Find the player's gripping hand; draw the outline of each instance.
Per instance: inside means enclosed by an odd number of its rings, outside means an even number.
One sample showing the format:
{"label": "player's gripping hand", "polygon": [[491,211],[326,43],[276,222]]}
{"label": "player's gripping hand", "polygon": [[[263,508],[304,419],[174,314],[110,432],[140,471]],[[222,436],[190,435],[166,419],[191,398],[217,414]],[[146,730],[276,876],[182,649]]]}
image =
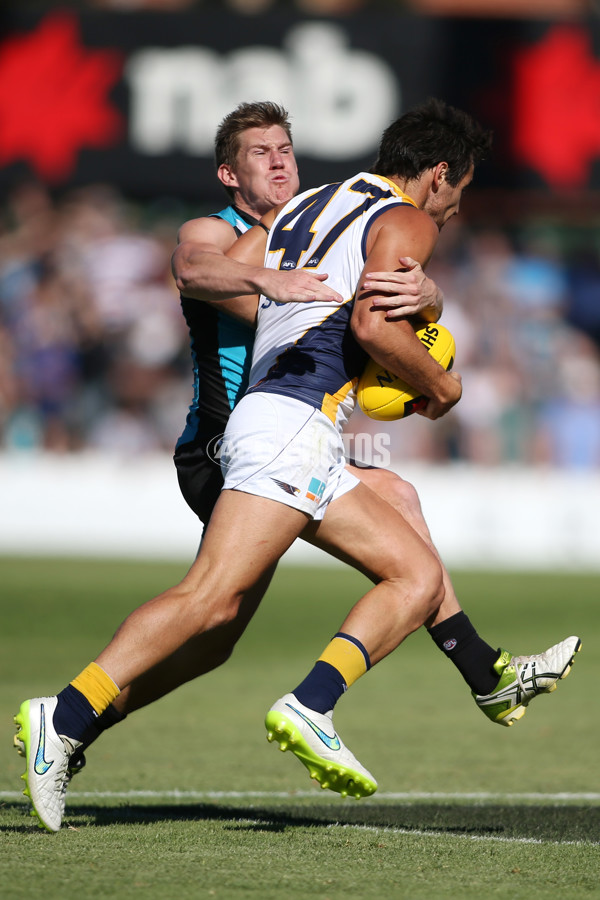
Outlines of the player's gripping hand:
{"label": "player's gripping hand", "polygon": [[386,319],[397,319],[409,316],[417,315],[429,322],[438,321],[443,308],[443,294],[434,281],[426,276],[420,264],[410,257],[400,257],[399,261],[402,268],[395,271],[366,273],[361,288],[376,293],[370,299],[371,306],[386,310]]}
{"label": "player's gripping hand", "polygon": [[342,303],[344,298],[338,293],[324,283],[329,276],[321,273],[310,273],[302,269],[284,271],[272,269],[263,269],[257,280],[261,293],[270,299],[279,303],[320,301],[336,303]]}
{"label": "player's gripping hand", "polygon": [[456,372],[447,372],[443,371],[438,384],[438,389],[435,397],[429,399],[426,406],[421,410],[417,410],[417,414],[433,420],[440,418],[459,402],[462,394],[462,379],[460,374]]}

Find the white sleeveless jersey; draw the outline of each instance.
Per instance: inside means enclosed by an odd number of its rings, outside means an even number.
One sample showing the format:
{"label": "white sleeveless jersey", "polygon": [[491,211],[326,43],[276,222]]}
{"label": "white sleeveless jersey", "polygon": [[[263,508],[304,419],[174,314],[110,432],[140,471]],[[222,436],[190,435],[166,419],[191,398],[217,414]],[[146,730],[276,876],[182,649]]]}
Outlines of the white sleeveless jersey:
{"label": "white sleeveless jersey", "polygon": [[403,204],[416,205],[394,183],[383,177],[361,172],[345,182],[330,184],[302,193],[291,200],[278,215],[269,234],[265,262],[266,267],[284,270],[298,268],[329,274],[327,283],[345,299],[341,305],[322,302],[281,304],[260,296],[249,391],[274,392],[302,400],[322,410],[340,430],[354,407],[356,385],[368,356],[354,339],[349,325],[355,293],[366,258],[366,240],[369,228],[378,216],[393,207]]}

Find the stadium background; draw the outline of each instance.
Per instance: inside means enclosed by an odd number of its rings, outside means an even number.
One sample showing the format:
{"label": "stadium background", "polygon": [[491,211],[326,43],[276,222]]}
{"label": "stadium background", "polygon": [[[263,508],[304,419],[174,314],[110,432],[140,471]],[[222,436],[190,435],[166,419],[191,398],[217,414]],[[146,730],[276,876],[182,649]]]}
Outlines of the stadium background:
{"label": "stadium background", "polygon": [[[389,426],[391,466],[417,483],[437,543],[449,564],[599,568],[600,550],[595,508],[600,486],[600,27],[594,5],[581,2],[401,2],[232,0],[228,3],[106,0],[60,4],[26,1],[3,4],[0,24],[0,553],[112,553],[190,558],[198,539],[194,518],[179,497],[170,457],[191,396],[188,341],[169,270],[169,260],[178,224],[226,203],[213,174],[212,139],[219,120],[240,100],[272,98],[290,108],[303,187],[340,178],[371,164],[382,127],[407,108],[433,94],[469,110],[495,131],[495,149],[465,196],[460,217],[445,229],[430,271],[446,292],[445,322],[455,334],[465,393],[457,409],[435,425],[418,417]],[[367,453],[382,426],[357,415],[350,424],[351,449]]]}
{"label": "stadium background", "polygon": [[[499,896],[522,900],[599,900],[599,725],[593,710],[598,676],[598,401],[598,25],[592,5],[580,0],[279,0],[94,0],[66,3],[5,0],[0,12],[0,719],[6,724],[0,749],[0,878],[14,900],[63,898],[280,900],[282,893],[331,900],[479,900]],[[217,120],[245,96],[275,96],[291,108],[304,185],[344,176],[370,161],[381,122],[434,92],[473,111],[497,130],[496,152],[467,193],[462,216],[444,231],[435,271],[447,295],[447,320],[457,335],[466,394],[452,417],[434,425],[415,419],[394,427],[390,445],[394,465],[416,482],[459,595],[483,636],[517,653],[538,651],[571,632],[582,636],[584,649],[572,677],[513,730],[488,724],[423,628],[358,684],[336,710],[336,727],[381,783],[374,800],[351,805],[310,785],[305,770],[266,743],[261,718],[275,696],[299,681],[364,587],[364,577],[351,570],[283,566],[229,664],[129,718],[89,751],[86,771],[68,793],[65,826],[58,835],[43,835],[27,820],[20,759],[10,744],[11,719],[21,698],[59,689],[88,662],[131,609],[180,578],[197,545],[198,527],[178,494],[170,455],[190,398],[188,347],[167,266],[178,223],[224,202],[215,185],[209,146]],[[354,449],[369,449],[368,422],[352,422]],[[496,571],[499,565],[545,571]]]}

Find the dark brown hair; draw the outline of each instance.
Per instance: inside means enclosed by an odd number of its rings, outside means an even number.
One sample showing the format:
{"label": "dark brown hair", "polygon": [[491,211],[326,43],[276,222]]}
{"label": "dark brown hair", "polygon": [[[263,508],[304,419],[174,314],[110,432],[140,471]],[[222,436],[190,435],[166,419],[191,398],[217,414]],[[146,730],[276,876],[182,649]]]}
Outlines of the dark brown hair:
{"label": "dark brown hair", "polygon": [[491,132],[486,130],[467,113],[436,99],[430,99],[424,104],[408,112],[391,124],[383,134],[377,159],[371,170],[375,174],[387,176],[399,176],[409,179],[417,178],[421,173],[443,161],[448,163],[448,183],[455,187],[467,173],[472,165],[484,158],[490,150],[492,137]]}

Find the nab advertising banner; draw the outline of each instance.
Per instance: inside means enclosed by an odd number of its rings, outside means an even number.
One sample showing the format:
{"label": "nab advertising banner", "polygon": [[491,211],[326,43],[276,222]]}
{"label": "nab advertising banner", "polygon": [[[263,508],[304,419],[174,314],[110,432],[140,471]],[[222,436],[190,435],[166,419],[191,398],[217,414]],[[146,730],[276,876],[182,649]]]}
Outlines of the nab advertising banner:
{"label": "nab advertising banner", "polygon": [[215,130],[222,117],[243,100],[275,100],[291,112],[294,140],[304,186],[342,179],[373,162],[382,129],[405,110],[433,95],[466,109],[495,131],[494,157],[478,170],[477,185],[489,187],[524,187],[573,192],[600,188],[600,26],[594,24],[536,23],[431,19],[407,15],[362,14],[341,19],[309,19],[290,12],[247,18],[220,10],[173,14],[118,14],[53,7],[49,12],[0,12],[0,189],[4,194],[18,179],[31,174],[57,190],[107,180],[137,198],[171,195],[212,204],[224,198],[215,178],[212,150]]}

